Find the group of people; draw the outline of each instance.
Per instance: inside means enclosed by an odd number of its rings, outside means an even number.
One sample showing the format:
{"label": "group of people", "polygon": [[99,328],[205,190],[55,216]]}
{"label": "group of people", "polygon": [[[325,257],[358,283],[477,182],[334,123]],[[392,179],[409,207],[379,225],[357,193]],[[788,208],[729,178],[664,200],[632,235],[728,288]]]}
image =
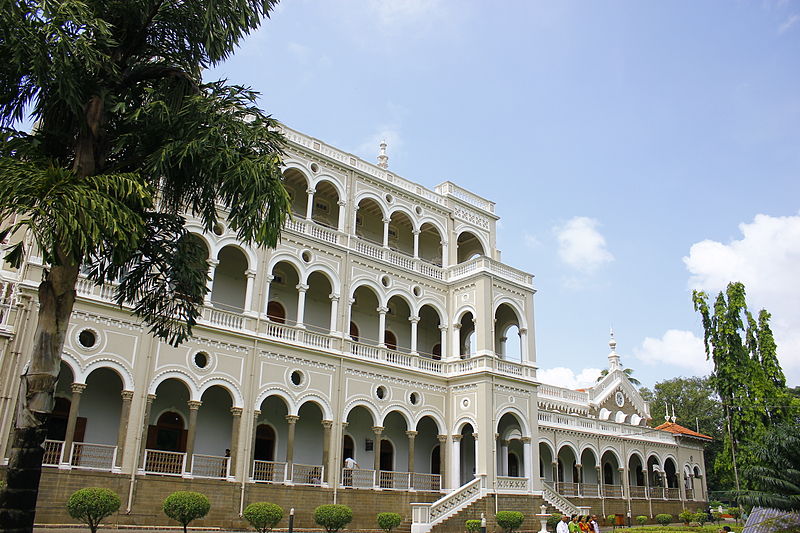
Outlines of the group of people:
{"label": "group of people", "polygon": [[600,526],[596,515],[588,516],[572,515],[571,517],[568,515],[563,515],[556,529],[556,533],[600,533]]}

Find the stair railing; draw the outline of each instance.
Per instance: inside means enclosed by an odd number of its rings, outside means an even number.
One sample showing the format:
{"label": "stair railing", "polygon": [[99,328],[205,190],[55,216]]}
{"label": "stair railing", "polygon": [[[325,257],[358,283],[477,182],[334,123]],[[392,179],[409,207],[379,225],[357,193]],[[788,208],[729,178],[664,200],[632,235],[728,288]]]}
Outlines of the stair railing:
{"label": "stair railing", "polygon": [[571,515],[580,514],[580,509],[566,498],[554,490],[549,483],[543,483],[543,488],[542,493],[544,500],[557,509],[563,514]]}
{"label": "stair railing", "polygon": [[486,475],[480,475],[471,481],[432,503],[412,503],[412,533],[426,533],[436,524],[445,520],[479,498],[486,487]]}

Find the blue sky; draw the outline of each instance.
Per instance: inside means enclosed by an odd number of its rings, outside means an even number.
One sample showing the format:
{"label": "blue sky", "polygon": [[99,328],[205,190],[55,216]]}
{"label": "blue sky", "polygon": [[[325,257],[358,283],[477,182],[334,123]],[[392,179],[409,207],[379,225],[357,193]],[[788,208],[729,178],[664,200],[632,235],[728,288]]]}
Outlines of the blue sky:
{"label": "blue sky", "polygon": [[206,78],[224,77],[262,92],[262,106],[285,124],[374,162],[380,138],[388,140],[391,170],[430,188],[447,179],[496,202],[501,221],[497,239],[505,262],[535,274],[537,356],[543,378],[570,387],[588,383],[593,370],[606,366],[608,331],[613,325],[623,360],[646,385],[678,375],[699,375],[707,371],[700,339],[701,329],[689,297],[692,287],[718,291],[731,279],[746,282],[752,307],[767,307],[773,314],[780,355],[791,384],[800,384],[800,189],[800,1],[576,2],[400,0],[287,0],[233,58],[209,72]]}

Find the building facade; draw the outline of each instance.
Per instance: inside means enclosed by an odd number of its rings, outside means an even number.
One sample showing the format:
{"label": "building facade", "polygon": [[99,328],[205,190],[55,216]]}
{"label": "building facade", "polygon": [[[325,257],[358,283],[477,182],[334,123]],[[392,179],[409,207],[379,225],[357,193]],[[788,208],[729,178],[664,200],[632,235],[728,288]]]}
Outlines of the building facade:
{"label": "building facade", "polygon": [[[128,511],[135,504],[135,484],[153,480],[213,480],[220,488],[241,486],[243,506],[247,489],[261,485],[322,493],[334,501],[353,491],[389,491],[420,496],[405,509],[416,531],[425,532],[477,499],[492,495],[524,495],[563,512],[575,511],[579,503],[597,512],[652,514],[663,508],[699,507],[706,499],[702,435],[651,428],[648,406],[624,374],[612,335],[607,376],[590,389],[575,391],[537,382],[532,275],[502,263],[496,245],[495,204],[447,181],[430,190],[390,172],[383,148],[376,166],[291,129],[284,129],[290,144],[283,172],[294,210],[274,251],[244,246],[223,223],[207,232],[190,220],[190,229],[207,250],[209,289],[201,320],[190,340],[176,348],[154,339],[136,318],[113,303],[113,285],[96,286],[82,278],[65,348],[44,458],[48,477],[87,472],[109,479],[130,480]],[[0,435],[11,432],[19,375],[26,363],[36,318],[36,289],[44,266],[34,251],[19,271],[3,264],[0,315]],[[0,456],[7,456],[8,440],[0,439]]]}

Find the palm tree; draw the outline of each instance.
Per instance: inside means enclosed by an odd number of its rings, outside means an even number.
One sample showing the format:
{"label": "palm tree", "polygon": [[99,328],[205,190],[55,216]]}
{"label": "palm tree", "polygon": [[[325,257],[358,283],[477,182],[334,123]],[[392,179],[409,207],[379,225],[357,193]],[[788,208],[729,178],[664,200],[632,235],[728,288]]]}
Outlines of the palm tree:
{"label": "palm tree", "polygon": [[[116,301],[130,305],[158,337],[176,345],[190,336],[202,304],[207,278],[199,245],[186,233],[184,213],[197,217],[209,231],[222,215],[243,243],[274,247],[290,204],[280,176],[283,137],[276,131],[277,123],[256,107],[257,94],[246,88],[202,80],[201,71],[226,59],[245,36],[257,28],[278,0],[195,0],[187,3],[158,0],[18,0],[3,3],[0,16],[0,219],[7,222],[0,236],[13,241],[5,260],[18,266],[27,254],[26,243],[33,243],[46,264],[38,292],[39,310],[30,362],[20,384],[20,406],[16,420],[5,489],[0,494],[0,519],[5,531],[32,531],[45,434],[65,337],[76,295],[76,282],[82,269],[95,284],[117,279]],[[32,134],[12,129],[29,112],[37,124]]]}
{"label": "palm tree", "polygon": [[[641,383],[637,378],[632,377],[633,369],[626,368],[621,371],[627,376],[629,382],[638,387]],[[603,369],[600,374],[596,381],[599,382],[609,374],[609,369]]]}
{"label": "palm tree", "polygon": [[740,504],[765,507],[794,512],[800,512],[800,425],[795,422],[772,426],[764,439],[755,449],[756,463],[744,469],[743,474],[757,490],[739,491],[737,498]]}

